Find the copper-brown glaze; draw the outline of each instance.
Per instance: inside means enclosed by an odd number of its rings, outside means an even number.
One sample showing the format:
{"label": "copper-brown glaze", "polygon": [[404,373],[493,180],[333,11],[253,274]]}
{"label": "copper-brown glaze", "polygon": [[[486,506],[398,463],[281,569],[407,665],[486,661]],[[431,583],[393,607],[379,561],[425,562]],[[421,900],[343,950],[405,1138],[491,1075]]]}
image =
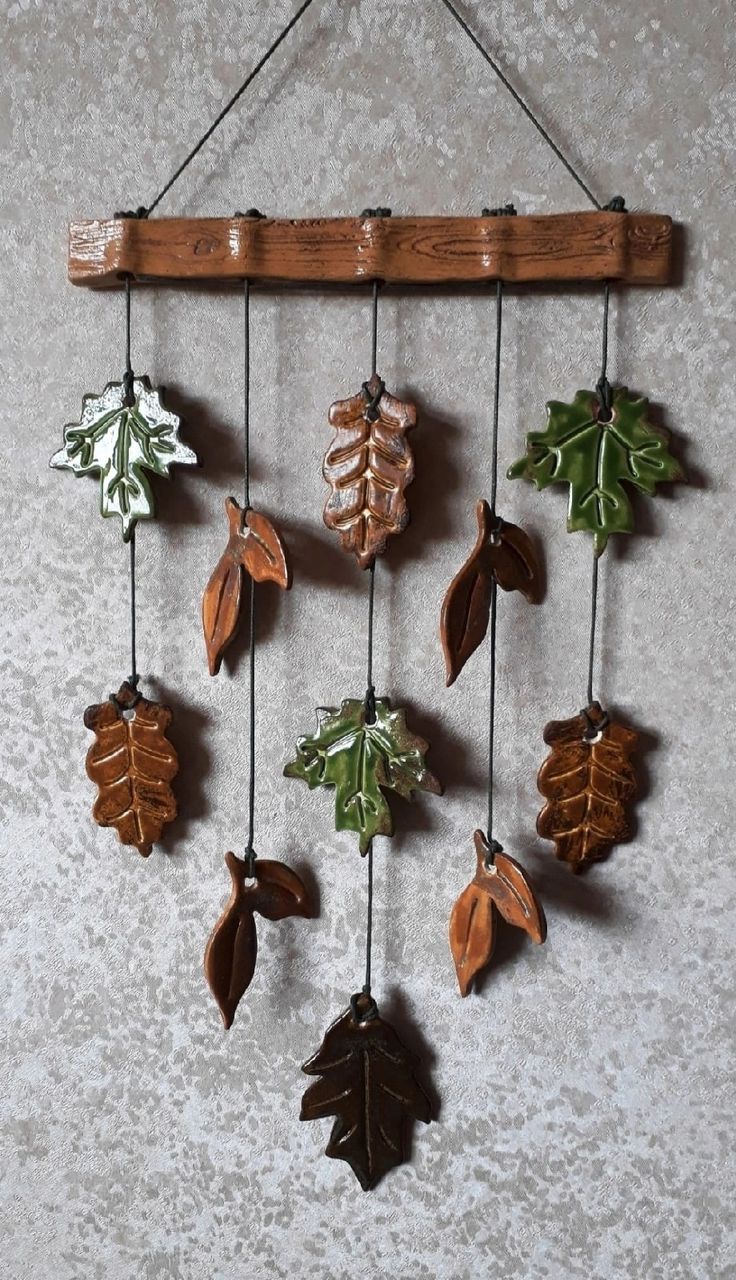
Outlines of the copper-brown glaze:
{"label": "copper-brown glaze", "polygon": [[218,674],[224,652],[237,630],[242,600],[243,576],[246,571],[255,582],[272,581],[284,589],[291,586],[291,575],[285,546],[279,533],[267,517],[251,509],[244,511],[233,497],[228,497],[224,503],[229,525],[228,543],[206,586],[202,602],[202,618],[210,675]]}
{"label": "copper-brown glaze", "polygon": [[303,1072],[321,1077],[308,1086],[303,1097],[300,1120],[316,1120],[331,1116],[336,1117],[326,1149],[327,1156],[347,1161],[364,1190],[372,1189],[386,1173],[405,1159],[405,1131],[409,1120],[431,1121],[431,1109],[429,1101],[415,1076],[416,1058],[403,1045],[394,1029],[379,1016],[375,1003],[362,993],[329,1028],[317,1053],[302,1066]]}
{"label": "copper-brown glaze", "polygon": [[255,858],[252,879],[248,879],[248,863],[229,851],[225,858],[232,880],[231,896],[208,941],[204,959],[205,975],[220,1009],[225,1028],[230,1028],[240,1000],[250,984],[255,970],[257,954],[257,937],[254,912],[272,921],[292,916],[311,917],[313,910],[308,891],[298,875],[282,862]]}
{"label": "copper-brown glaze", "polygon": [[127,275],[142,281],[216,280],[240,285],[245,276],[253,282],[334,283],[352,284],[377,279],[400,284],[463,284],[502,280],[519,282],[612,280],[633,284],[666,284],[672,282],[672,220],[665,215],[602,211],[523,215],[512,218],[451,216],[320,218],[291,220],[264,218],[132,218],[75,222],[70,227],[68,270],[72,284],[120,288]]}
{"label": "copper-brown glaze", "polygon": [[99,826],[116,828],[121,843],[136,847],[143,856],[149,855],[164,826],[176,818],[177,804],[170,784],[178,770],[178,756],[165,734],[172,719],[171,709],[141,696],[125,681],[114,698],[87,708],[84,714],[84,724],[95,733],[95,741],[89,749],[86,760],[87,774],[100,790],[93,808],[93,815]]}
{"label": "copper-brown glaze", "polygon": [[538,944],[544,943],[546,936],[546,922],[543,909],[523,868],[500,849],[495,852],[491,861],[489,845],[483,832],[477,829],[474,835],[477,862],[475,876],[457,900],[451,913],[449,929],[450,945],[462,997],[467,996],[476,975],[489,964],[494,952],[497,933],[496,911],[508,923],[523,930]]}
{"label": "copper-brown glaze", "polygon": [[613,844],[627,840],[630,833],[626,804],[636,794],[636,780],[631,758],[636,749],[638,738],[636,732],[615,721],[609,721],[592,741],[587,740],[591,726],[601,722],[603,713],[597,701],[587,708],[587,715],[581,714],[566,720],[549,722],[544,730],[544,740],[552,749],[538,774],[538,788],[547,801],[536,820],[539,835],[555,841],[557,857],[569,863],[576,872],[590,863],[605,858]]}
{"label": "copper-brown glaze", "polygon": [[506,591],[518,590],[531,602],[539,601],[541,593],[541,573],[533,544],[527,534],[518,526],[502,520],[495,521],[488,503],[480,499],[475,506],[478,531],[475,547],[452,581],[443,600],[440,625],[440,635],[446,664],[446,685],[451,685],[456,679],[466,662],[484,639],[488,626],[493,580]]}
{"label": "copper-brown glaze", "polygon": [[325,505],[323,517],[326,527],[339,533],[343,549],[354,554],[362,568],[367,568],[385,549],[389,536],[401,532],[410,519],[404,491],[414,478],[414,459],[405,433],[416,425],[416,410],[413,405],[402,402],[383,390],[373,413],[370,405],[383,386],[376,374],[359,394],[332,405],[328,418],[337,431],[324,459],[323,473],[332,490]]}

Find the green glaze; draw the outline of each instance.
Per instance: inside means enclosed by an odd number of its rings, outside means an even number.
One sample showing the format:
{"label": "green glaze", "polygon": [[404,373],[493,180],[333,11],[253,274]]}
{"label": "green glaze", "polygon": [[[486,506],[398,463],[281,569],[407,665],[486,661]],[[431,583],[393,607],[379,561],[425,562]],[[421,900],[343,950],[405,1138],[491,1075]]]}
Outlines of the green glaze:
{"label": "green glaze", "polygon": [[548,417],[547,430],[527,433],[527,454],[508,468],[508,478],[525,477],[541,490],[554,483],[570,484],[567,531],[587,530],[593,532],[595,555],[601,555],[612,532],[633,532],[635,516],[623,482],[652,495],[658,482],[684,479],[680,465],[670,454],[665,436],[646,419],[648,399],[630,397],[625,387],[614,391],[611,422],[601,422],[598,417],[598,400],[595,392],[583,390],[577,392],[572,404],[551,400],[546,406]]}
{"label": "green glaze", "polygon": [[429,744],[408,729],[404,709],[391,710],[388,700],[376,700],[376,722],[366,724],[364,701],[346,698],[339,708],[321,708],[317,710],[318,730],[316,734],[302,737],[297,741],[297,759],[285,766],[284,776],[304,779],[311,789],[320,786],[335,786],[335,829],[358,832],[360,853],[365,855],[373,836],[393,834],[392,815],[383,791],[391,790],[410,800],[414,789],[441,794],[441,785],[427,769],[424,759]]}
{"label": "green glaze", "polygon": [[137,520],[153,518],[154,512],[153,496],[145,470],[166,477],[172,463],[197,465],[196,454],[178,439],[179,417],[164,408],[160,392],[152,387],[146,377],[136,377],[133,384],[134,404],[124,404],[124,392],[122,383],[108,383],[102,395],[85,395],[80,422],[64,427],[64,444],[50,459],[51,467],[70,469],[77,474],[100,473],[100,510],[104,517],[118,515],[122,520],[124,541],[129,541]]}

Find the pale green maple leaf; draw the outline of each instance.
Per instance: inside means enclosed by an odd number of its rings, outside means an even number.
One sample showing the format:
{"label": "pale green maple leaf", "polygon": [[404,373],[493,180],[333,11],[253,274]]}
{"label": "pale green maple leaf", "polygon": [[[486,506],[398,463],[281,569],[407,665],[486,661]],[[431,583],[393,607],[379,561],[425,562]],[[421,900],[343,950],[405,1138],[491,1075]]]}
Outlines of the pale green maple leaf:
{"label": "pale green maple leaf", "polygon": [[181,418],[163,407],[160,391],[151,387],[147,377],[136,377],[133,382],[133,405],[125,405],[123,383],[108,383],[101,395],[85,395],[80,422],[64,427],[64,445],[51,457],[50,464],[53,468],[70,469],[76,474],[100,473],[100,509],[104,517],[118,515],[122,520],[124,541],[129,541],[137,520],[153,518],[155,502],[145,470],[161,476],[168,476],[171,464],[197,465],[197,455],[177,438]]}

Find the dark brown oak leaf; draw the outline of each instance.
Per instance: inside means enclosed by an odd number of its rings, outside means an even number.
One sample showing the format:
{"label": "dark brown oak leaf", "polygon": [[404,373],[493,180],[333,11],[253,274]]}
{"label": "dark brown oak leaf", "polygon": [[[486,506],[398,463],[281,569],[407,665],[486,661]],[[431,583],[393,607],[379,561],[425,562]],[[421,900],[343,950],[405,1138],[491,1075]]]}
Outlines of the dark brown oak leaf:
{"label": "dark brown oak leaf", "polygon": [[496,912],[508,923],[523,930],[539,945],[545,941],[547,932],[544,912],[524,868],[496,846],[492,858],[488,842],[483,832],[477,829],[474,835],[477,862],[475,877],[457,899],[451,914],[449,929],[450,945],[462,997],[467,996],[476,975],[490,963],[494,952],[497,934]]}
{"label": "dark brown oak leaf", "polygon": [[230,1028],[240,1000],[249,986],[254,974],[257,956],[257,936],[254,915],[255,911],[268,920],[275,921],[294,916],[309,918],[313,913],[312,904],[307,890],[299,876],[284,863],[256,858],[253,865],[253,877],[249,879],[247,862],[229,851],[225,858],[232,880],[231,896],[208,941],[204,961],[205,975],[220,1009],[225,1028]]}
{"label": "dark brown oak leaf", "polygon": [[365,994],[351,1000],[351,1006],[330,1026],[317,1053],[303,1065],[302,1070],[307,1074],[321,1077],[308,1087],[303,1097],[300,1120],[316,1120],[331,1116],[336,1117],[326,1149],[327,1156],[347,1161],[364,1190],[371,1190],[389,1170],[403,1162],[405,1130],[412,1118],[428,1124],[431,1118],[430,1103],[414,1074],[417,1060],[405,1047],[392,1027],[379,1017],[375,1002]]}
{"label": "dark brown oak leaf", "polygon": [[244,573],[248,573],[254,582],[273,581],[283,589],[291,587],[291,576],[286,549],[280,534],[266,517],[250,508],[244,511],[233,497],[229,497],[224,504],[229,524],[228,543],[206,586],[202,602],[202,618],[210,675],[217,675],[224,652],[236,632],[240,614]]}
{"label": "dark brown oak leaf", "polygon": [[125,681],[115,697],[87,708],[84,714],[84,725],[95,733],[96,739],[88,751],[85,765],[88,775],[100,790],[93,808],[93,815],[99,826],[116,828],[121,843],[135,846],[144,857],[149,855],[164,826],[176,818],[177,806],[170,784],[178,770],[178,754],[165,735],[172,718],[171,709],[142,697]]}
{"label": "dark brown oak leaf", "polygon": [[414,459],[405,433],[416,425],[416,409],[412,404],[401,402],[384,390],[382,381],[375,374],[358,395],[333,404],[329,412],[329,421],[336,429],[336,434],[325,456],[322,474],[333,489],[325,505],[323,517],[326,526],[339,533],[343,549],[356,555],[361,568],[367,568],[385,549],[389,536],[401,532],[410,520],[404,491],[414,478]]}
{"label": "dark brown oak leaf", "polygon": [[[612,844],[628,839],[630,832],[625,804],[636,794],[636,779],[631,759],[639,740],[636,732],[605,717],[597,701],[587,711],[567,720],[549,722],[544,730],[544,740],[552,749],[538,774],[538,788],[547,801],[537,818],[537,829],[540,835],[555,842],[557,857],[570,864],[574,871],[582,870],[588,864],[606,857]],[[604,726],[595,733],[598,723]]]}
{"label": "dark brown oak leaf", "polygon": [[489,503],[480,499],[476,505],[478,533],[473,551],[450,584],[442,604],[440,632],[446,667],[446,685],[451,685],[486,635],[494,580],[505,591],[518,590],[531,602],[537,602],[541,596],[541,573],[534,547],[528,535],[516,525],[493,517]]}

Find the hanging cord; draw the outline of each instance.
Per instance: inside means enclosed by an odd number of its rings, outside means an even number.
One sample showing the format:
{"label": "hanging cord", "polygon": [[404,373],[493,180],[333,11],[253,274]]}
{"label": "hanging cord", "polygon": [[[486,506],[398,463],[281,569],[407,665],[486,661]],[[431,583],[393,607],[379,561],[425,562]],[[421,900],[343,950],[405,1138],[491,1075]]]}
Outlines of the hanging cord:
{"label": "hanging cord", "polygon": [[[495,707],[496,675],[497,585],[496,576],[492,574],[489,628],[490,665],[489,690],[488,800],[487,835],[489,850],[486,865],[492,865],[497,852],[501,851],[501,845],[493,838],[493,789],[494,767]],[[496,322],[493,401],[491,443],[491,511],[494,522],[493,539],[498,536],[502,522],[496,513],[496,503],[498,479],[498,441],[500,390],[503,293],[503,281],[497,280],[495,296]]]}
{"label": "hanging cord", "polygon": [[149,206],[143,212],[143,216],[150,215],[179,178],[239,100],[278,48],[314,1],[305,0],[300,7],[219,114],[172,175]]}
{"label": "hanging cord", "polygon": [[[365,724],[374,724],[376,720],[375,691],[373,680],[373,644],[374,622],[375,572],[375,558],[369,568],[368,630],[367,641],[367,685],[364,708]],[[373,840],[370,840],[367,852],[367,901],[365,967],[365,976],[362,994],[371,997],[371,973],[373,914]]]}
{"label": "hanging cord", "polygon": [[250,338],[250,281],[247,277],[244,281],[244,326],[243,330],[244,346],[244,390],[243,413],[244,437],[244,506],[246,513],[250,508]]}
{"label": "hanging cord", "polygon": [[[255,661],[256,639],[256,581],[250,577],[249,624],[249,753],[248,776],[248,831],[245,853],[248,877],[254,876],[256,855],[253,847],[255,818],[255,755],[256,735],[255,712]],[[244,378],[243,401],[244,443],[244,511],[246,515],[250,508],[250,282],[246,277],[244,281],[243,296],[244,316],[243,331],[244,351],[243,368]]]}
{"label": "hanging cord", "polygon": [[[591,613],[586,700],[586,707],[583,713],[588,723],[588,728],[585,733],[586,740],[591,741],[605,728],[609,721],[608,713],[604,712],[602,718],[594,723],[588,712],[594,700],[593,685],[595,658],[598,595],[599,576],[598,571],[598,558],[594,547],[591,589]],[[601,371],[595,388],[599,399],[598,420],[604,423],[612,420],[613,390],[607,376],[608,358],[610,294],[610,281],[604,281],[604,287],[601,356]],[[606,207],[614,211],[622,212],[626,209],[623,197],[615,197]]]}
{"label": "hanging cord", "polygon": [[[131,670],[126,682],[138,694],[139,675],[137,669],[136,642],[136,570],[135,525],[132,526],[129,541],[129,581]],[[131,276],[126,273],[125,280],[125,369],[122,382],[123,392],[123,404],[129,408],[135,403],[134,376],[131,360]]]}
{"label": "hanging cord", "polygon": [[579,173],[553,140],[543,125],[508,79],[499,65],[479,40],[450,0],[440,0],[454,18],[505,88],[537,130],[540,135],[596,209],[601,210],[602,206]]}
{"label": "hanging cord", "polygon": [[[376,562],[374,558],[369,567],[367,646],[367,680],[364,707],[365,724],[374,724],[376,720],[375,688],[373,677],[375,595],[375,576]],[[365,975],[362,993],[371,1000],[368,1010],[361,1013],[359,1020],[365,1021],[367,1017],[375,1016],[376,1007],[371,995],[374,873],[373,856],[373,840],[370,840],[367,852],[367,899],[365,965]],[[379,281],[374,281],[372,289],[371,338],[371,380],[377,376],[377,350]],[[370,401],[364,412],[367,421],[375,421],[378,416],[377,404],[384,389],[382,381],[378,393],[373,398],[364,383],[364,392]],[[359,1016],[355,996],[351,1002],[354,1017]]]}
{"label": "hanging cord", "polygon": [[593,702],[593,683],[597,614],[598,580],[598,559],[594,551],[593,560],[592,582],[591,591],[591,616],[588,667],[587,694],[586,706],[590,707]]}

